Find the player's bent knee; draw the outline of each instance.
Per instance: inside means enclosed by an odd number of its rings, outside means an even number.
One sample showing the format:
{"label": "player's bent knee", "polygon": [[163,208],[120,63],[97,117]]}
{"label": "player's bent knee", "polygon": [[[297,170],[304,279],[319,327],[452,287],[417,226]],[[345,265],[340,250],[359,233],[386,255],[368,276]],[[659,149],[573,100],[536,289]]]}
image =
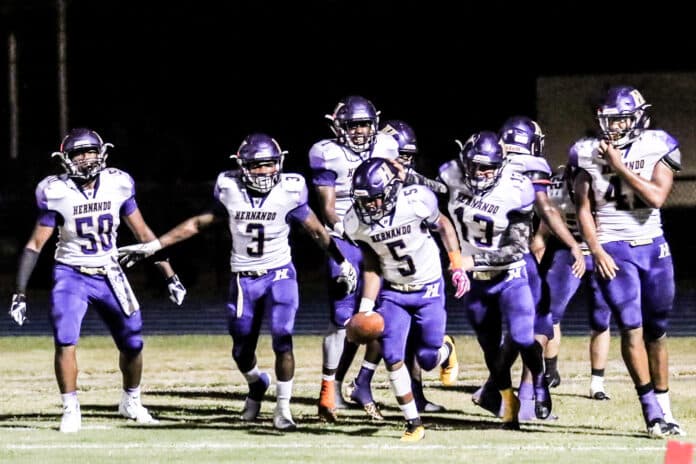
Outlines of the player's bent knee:
{"label": "player's bent knee", "polygon": [[120,342],[118,346],[120,351],[124,354],[129,357],[134,357],[141,353],[143,349],[144,344],[141,335],[126,338]]}
{"label": "player's bent knee", "polygon": [[288,334],[279,336],[277,335],[272,336],[272,347],[273,351],[277,354],[289,352],[293,350],[293,344],[292,335]]}
{"label": "player's bent knee", "polygon": [[436,367],[437,367],[438,355],[438,349],[427,348],[418,350],[417,354],[417,358],[418,362],[422,369],[426,371],[430,371]]}

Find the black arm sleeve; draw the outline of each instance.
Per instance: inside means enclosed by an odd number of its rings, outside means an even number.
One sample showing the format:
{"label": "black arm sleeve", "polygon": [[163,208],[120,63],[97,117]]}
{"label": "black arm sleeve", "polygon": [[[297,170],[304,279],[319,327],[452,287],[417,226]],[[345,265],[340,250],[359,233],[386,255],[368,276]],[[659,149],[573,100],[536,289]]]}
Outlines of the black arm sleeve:
{"label": "black arm sleeve", "polygon": [[532,213],[527,213],[513,212],[509,214],[509,223],[508,227],[503,233],[500,244],[500,248],[494,252],[481,253],[474,255],[474,259],[475,265],[484,265],[499,266],[515,262],[521,260],[525,253],[529,252],[529,242],[531,234],[531,227]]}
{"label": "black arm sleeve", "polygon": [[409,169],[406,174],[405,185],[411,185],[416,184],[425,186],[435,193],[438,194],[446,194],[448,190],[446,185],[439,181],[427,178],[421,174],[414,171],[413,169]]}
{"label": "black arm sleeve", "polygon": [[25,247],[19,261],[16,283],[16,292],[20,294],[24,294],[29,280],[38,260],[39,252],[26,248]]}

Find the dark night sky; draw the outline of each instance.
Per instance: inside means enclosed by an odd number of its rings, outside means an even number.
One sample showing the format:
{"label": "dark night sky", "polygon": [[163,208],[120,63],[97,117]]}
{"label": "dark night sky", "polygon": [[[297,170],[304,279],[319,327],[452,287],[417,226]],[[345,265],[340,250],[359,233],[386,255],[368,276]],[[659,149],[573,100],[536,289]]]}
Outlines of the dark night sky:
{"label": "dark night sky", "polygon": [[[239,1],[109,1],[68,0],[68,81],[70,126],[90,125],[118,146],[111,162],[141,178],[190,180],[209,179],[227,166],[226,155],[234,151],[245,134],[260,130],[275,136],[289,153],[286,169],[306,170],[306,152],[314,141],[331,135],[323,118],[344,95],[360,94],[371,99],[386,118],[404,119],[415,127],[428,171],[453,154],[453,140],[483,129],[494,129],[513,113],[535,114],[535,77],[545,75],[608,72],[635,72],[684,69],[696,54],[675,52],[679,29],[670,30],[669,41],[646,33],[644,25],[621,8],[621,16],[611,19],[612,12],[586,2],[567,2],[558,7],[535,10],[528,5],[501,6],[494,2],[461,5],[457,2],[355,1],[330,0],[303,2]],[[20,155],[36,167],[59,143],[55,61],[55,13],[52,0],[27,0],[4,20],[18,36],[20,80]],[[665,13],[673,26],[679,15],[672,11]],[[659,38],[670,45],[656,54]],[[2,108],[2,128],[6,128],[7,112]],[[660,11],[651,11],[651,20],[660,20]],[[4,71],[1,84],[7,89]]]}

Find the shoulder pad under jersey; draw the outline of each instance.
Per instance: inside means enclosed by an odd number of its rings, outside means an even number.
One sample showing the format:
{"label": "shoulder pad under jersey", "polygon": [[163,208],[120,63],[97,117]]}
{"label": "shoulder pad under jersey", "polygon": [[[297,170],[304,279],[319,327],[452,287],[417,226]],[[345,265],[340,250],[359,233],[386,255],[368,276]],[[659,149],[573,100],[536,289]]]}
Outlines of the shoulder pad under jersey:
{"label": "shoulder pad under jersey", "polygon": [[426,187],[419,185],[414,185],[406,187],[407,190],[415,189],[416,191],[408,195],[404,195],[404,197],[407,201],[410,207],[418,217],[425,219],[431,216],[434,211],[438,209],[438,200],[434,193]]}
{"label": "shoulder pad under jersey", "polygon": [[108,167],[101,171],[99,175],[107,177],[109,182],[113,182],[115,187],[119,190],[126,196],[131,196],[135,194],[134,180],[128,173],[116,168]]}
{"label": "shoulder pad under jersey", "polygon": [[53,176],[48,176],[40,181],[35,190],[35,196],[38,204],[40,205],[44,203],[48,200],[57,200],[66,196],[70,189],[69,185],[66,183],[67,177],[51,175]]}
{"label": "shoulder pad under jersey", "polygon": [[646,130],[643,134],[647,141],[656,145],[656,151],[664,154],[663,159],[673,170],[677,171],[681,170],[681,153],[679,149],[679,142],[670,134],[662,130]]}
{"label": "shoulder pad under jersey", "polygon": [[440,166],[438,176],[445,184],[450,185],[461,182],[462,174],[459,164],[456,160],[450,160]]}
{"label": "shoulder pad under jersey", "polygon": [[342,156],[345,156],[343,152],[344,148],[332,139],[324,139],[314,144],[310,149],[309,154],[310,165],[312,168],[323,167],[326,161],[338,158]]}
{"label": "shoulder pad under jersey", "polygon": [[599,140],[592,138],[584,138],[579,140],[572,146],[571,151],[575,151],[578,156],[578,167],[586,169],[596,164],[602,164],[602,160],[598,157],[597,149],[599,145]]}

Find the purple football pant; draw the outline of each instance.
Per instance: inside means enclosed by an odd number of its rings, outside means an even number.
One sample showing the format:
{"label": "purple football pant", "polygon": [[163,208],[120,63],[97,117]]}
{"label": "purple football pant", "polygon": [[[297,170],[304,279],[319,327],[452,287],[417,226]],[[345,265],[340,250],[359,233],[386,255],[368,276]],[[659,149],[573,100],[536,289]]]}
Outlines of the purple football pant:
{"label": "purple football pant", "polygon": [[[244,277],[232,272],[227,308],[228,312],[228,330],[233,340],[233,356],[240,366],[252,367],[253,362],[264,315],[268,314],[268,318],[272,339],[272,346],[275,353],[283,353],[292,351],[292,337],[297,309],[299,304],[298,287],[294,265],[290,263],[283,267],[269,270],[267,274],[257,277]],[[241,302],[241,315],[237,312]]]}
{"label": "purple football pant", "polygon": [[669,314],[672,308],[675,294],[675,286],[672,256],[666,239],[662,236],[654,239],[651,244],[634,246],[625,241],[608,242],[602,245],[605,251],[611,255],[619,268],[616,276],[613,280],[597,279],[607,302],[616,316],[620,329],[644,328],[644,335],[647,340],[657,339],[666,333]]}
{"label": "purple football pant", "polygon": [[609,328],[611,311],[605,300],[597,283],[597,277],[594,271],[594,263],[591,254],[584,255],[586,271],[581,280],[574,276],[572,272],[573,256],[568,248],[560,248],[555,250],[550,266],[546,274],[546,281],[548,285],[549,297],[549,305],[554,325],[561,322],[570,302],[582,285],[588,286],[584,294],[586,298],[583,302],[587,309],[591,328],[596,331],[601,332]]}
{"label": "purple football pant", "polygon": [[527,276],[532,297],[536,310],[534,325],[534,330],[535,334],[543,335],[552,340],[554,334],[552,317],[547,307],[542,307],[541,303],[542,295],[542,288],[543,282],[539,270],[539,266],[534,255],[530,253],[526,253],[524,257]]}
{"label": "purple football pant", "polygon": [[407,340],[411,331],[410,341],[416,354],[416,359],[423,370],[430,371],[437,366],[438,350],[443,344],[446,322],[445,297],[445,287],[444,278],[426,285],[422,290],[408,293],[389,289],[383,287],[378,298],[376,311],[384,317],[385,327],[381,340],[382,352],[386,365],[391,366],[404,360]]}
{"label": "purple football pant", "polygon": [[51,295],[50,318],[53,330],[55,345],[60,346],[69,346],[77,344],[80,336],[81,325],[90,304],[107,326],[119,350],[126,353],[135,354],[141,351],[143,346],[141,312],[136,310],[130,317],[123,312],[105,276],[101,275],[87,275],[81,273],[73,267],[58,263],[54,266],[53,275],[54,282]]}

